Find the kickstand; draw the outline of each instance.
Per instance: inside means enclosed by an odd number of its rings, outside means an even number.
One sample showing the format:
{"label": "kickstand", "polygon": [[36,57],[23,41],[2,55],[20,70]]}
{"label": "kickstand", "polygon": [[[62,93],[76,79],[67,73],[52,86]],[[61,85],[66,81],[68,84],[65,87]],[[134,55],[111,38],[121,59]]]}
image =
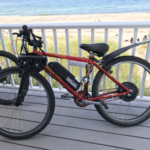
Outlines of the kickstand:
{"label": "kickstand", "polygon": [[105,101],[100,101],[100,103],[106,108],[104,109],[109,109],[109,107],[107,106],[108,105],[103,102]]}

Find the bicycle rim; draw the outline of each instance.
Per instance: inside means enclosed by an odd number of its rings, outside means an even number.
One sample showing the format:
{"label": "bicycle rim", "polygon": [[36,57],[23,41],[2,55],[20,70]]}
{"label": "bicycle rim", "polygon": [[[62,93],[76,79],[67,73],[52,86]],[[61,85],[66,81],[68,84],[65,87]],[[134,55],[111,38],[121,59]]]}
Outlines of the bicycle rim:
{"label": "bicycle rim", "polygon": [[[0,70],[4,69],[8,67],[11,67],[16,66],[17,58],[15,58],[15,56],[10,53],[8,53],[4,51],[0,51]],[[2,94],[0,97],[0,103],[6,105],[12,104],[11,100],[13,99],[8,98],[6,102],[6,98],[8,96],[1,93],[3,93],[2,90],[3,90],[1,86],[0,91],[1,95]],[[0,83],[5,83],[6,79],[5,77],[3,78],[1,78]],[[2,98],[5,97],[4,99]]]}
{"label": "bicycle rim", "polygon": [[[113,72],[111,75],[115,78],[121,83],[132,83],[137,87],[138,91],[138,93],[135,99],[131,100],[129,98],[119,97],[113,97],[109,99],[105,99],[104,101],[107,105],[109,109],[106,109],[102,106],[101,108],[110,119],[120,122],[125,123],[131,123],[135,124],[138,122],[142,121],[146,117],[147,117],[150,112],[150,101],[148,100],[148,96],[150,96],[150,81],[149,83],[150,78],[149,69],[145,65],[133,60],[134,61],[129,60],[131,61],[124,61],[113,64],[111,69]],[[107,77],[104,74],[99,82],[99,94],[103,94],[107,92],[117,91],[119,87],[112,81]]]}
{"label": "bicycle rim", "polygon": [[20,78],[18,77],[19,71],[14,70],[6,72],[2,75],[0,75],[0,79],[4,78],[2,77],[7,77],[6,81],[1,83],[0,84],[1,91],[0,92],[0,97],[4,100],[12,100],[13,104],[9,105],[4,105],[0,103],[0,130],[3,135],[9,137],[9,134],[11,137],[16,136],[20,136],[22,139],[25,135],[29,134],[31,135],[32,133],[35,134],[35,132],[43,128],[43,126],[48,123],[47,122],[49,116],[50,108],[50,98],[48,92],[48,91],[43,83],[34,75],[31,80],[32,80],[32,86],[34,86],[35,90],[28,88],[28,90],[23,100],[22,104],[17,107],[16,107],[14,103],[17,96],[20,83]]}

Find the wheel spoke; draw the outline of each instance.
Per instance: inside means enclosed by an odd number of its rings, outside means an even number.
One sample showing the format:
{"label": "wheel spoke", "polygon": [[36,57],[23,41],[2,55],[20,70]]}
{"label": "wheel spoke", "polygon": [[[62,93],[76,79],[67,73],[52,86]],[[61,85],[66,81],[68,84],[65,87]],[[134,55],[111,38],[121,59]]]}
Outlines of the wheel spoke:
{"label": "wheel spoke", "polygon": [[[105,111],[101,111],[105,114],[103,114],[104,118],[105,118],[109,117],[108,121],[109,120],[111,119],[113,123],[120,125],[124,125],[128,126],[133,125],[132,122],[137,122],[135,123],[141,122],[142,117],[149,109],[150,102],[144,102],[144,97],[143,99],[141,98],[140,100],[140,93],[142,81],[142,77],[143,71],[144,69],[146,71],[145,86],[143,97],[150,96],[150,91],[149,94],[150,88],[149,84],[150,83],[146,82],[150,80],[150,76],[149,72],[150,72],[148,65],[147,67],[147,62],[144,63],[142,59],[142,61],[138,58],[132,56],[128,56],[128,57],[117,58],[110,63],[109,62],[108,67],[114,72],[111,74],[115,79],[117,74],[118,81],[132,91],[133,92],[126,95],[120,96],[118,100],[117,98],[111,99],[105,99],[104,101],[107,105],[109,109],[105,109],[105,107],[100,108],[104,110]],[[105,92],[106,90],[110,92],[110,93],[114,91],[115,88],[116,90],[116,84],[103,73],[99,73],[99,78],[98,75],[96,81],[100,80],[98,81],[100,82],[94,83],[98,85],[99,89],[100,95],[107,95]],[[106,86],[105,84],[106,89],[103,89],[103,78],[106,78]],[[120,87],[119,86],[117,90],[119,94],[124,92],[120,90],[124,90],[124,89]],[[132,74],[130,74],[130,65],[131,63],[133,67]],[[116,69],[117,71],[116,66],[119,66],[118,75],[116,71]],[[97,110],[99,111],[98,106],[96,106]],[[93,96],[96,97],[99,93]]]}
{"label": "wheel spoke", "polygon": [[[32,136],[37,133],[44,127],[46,123],[47,126],[49,122],[53,113],[54,108],[51,110],[52,107],[54,107],[54,103],[50,102],[50,100],[54,100],[55,99],[51,99],[51,95],[50,95],[48,86],[43,81],[43,77],[40,75],[34,74],[32,78],[34,79],[33,81],[33,85],[39,82],[43,90],[36,91],[32,91],[32,89],[29,89],[28,86],[24,86],[27,88],[27,92],[22,103],[22,105],[16,106],[14,105],[16,104],[8,105],[4,105],[0,102],[0,132],[3,131],[4,135],[10,135],[11,132],[11,137],[9,138],[15,138],[15,136],[19,136],[21,138],[25,138],[28,133],[28,137]],[[0,89],[1,93],[0,94],[0,99],[1,100],[6,101],[14,99],[16,99],[19,88],[19,86],[14,88],[13,88],[9,86],[10,82],[9,77],[8,80],[4,86]],[[13,76],[16,83],[18,85],[20,84],[20,80],[18,76],[19,72],[19,71],[18,67],[17,69],[9,68],[3,76],[0,73],[0,79],[5,75],[9,76]],[[50,110],[52,113],[49,113]]]}

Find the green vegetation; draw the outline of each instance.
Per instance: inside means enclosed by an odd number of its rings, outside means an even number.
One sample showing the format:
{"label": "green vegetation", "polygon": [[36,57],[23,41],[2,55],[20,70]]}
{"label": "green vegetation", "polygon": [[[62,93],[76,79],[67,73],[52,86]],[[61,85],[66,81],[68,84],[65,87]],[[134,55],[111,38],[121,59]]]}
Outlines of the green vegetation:
{"label": "green vegetation", "polygon": [[[126,65],[120,65],[119,74],[119,81],[122,83],[126,81],[128,81],[129,75],[129,71],[130,65],[128,64],[124,64]],[[70,55],[73,56],[79,56],[78,49],[79,49],[78,44],[79,46],[77,37],[71,36],[70,37]],[[67,55],[66,44],[66,40],[64,36],[59,36],[58,38],[58,42],[59,54]],[[133,73],[133,78],[132,80],[138,87],[140,90],[141,83],[142,73],[137,73],[137,70],[141,70],[137,67],[139,66],[134,66]],[[54,41],[53,36],[48,36],[47,38],[47,42],[48,52],[53,53],[55,53]],[[117,41],[110,41],[108,42],[109,48],[108,54],[118,49],[118,44],[115,42]],[[79,80],[79,67],[76,67],[72,66],[71,69],[72,72],[74,76],[76,76]],[[106,88],[114,88],[115,86],[115,85],[110,79],[106,79]],[[9,37],[5,37],[6,47],[7,47],[7,51],[13,53],[10,47],[10,41]],[[90,44],[91,42],[91,40],[89,36],[84,36],[82,39],[82,43]],[[67,60],[59,60],[61,64],[62,65],[66,68],[68,67],[67,64]],[[58,88],[58,83],[56,80],[52,79],[52,85],[54,88]],[[150,90],[148,85],[146,85],[146,89],[144,95],[150,95]],[[88,57],[88,53],[86,51],[82,50],[82,56],[87,58]],[[19,54],[19,52],[21,45],[21,41],[18,41],[17,44],[17,50]],[[105,42],[97,37],[95,39],[95,43],[96,43]],[[47,74],[44,70],[40,73],[47,79],[48,79]],[[115,78],[116,74],[116,67],[111,70],[113,70],[113,74],[112,74]],[[56,61],[56,58],[49,58],[49,62]],[[97,68],[94,68],[94,74],[95,76],[98,70]],[[36,83],[33,79],[33,85],[38,85],[38,83]],[[83,77],[85,74],[85,68],[83,68]],[[29,47],[29,51],[31,52],[32,51],[32,47]],[[126,52],[122,54],[122,56],[127,55],[127,52]],[[0,58],[1,62],[2,63],[4,58]],[[0,49],[2,49],[2,46],[0,42]],[[91,90],[91,86],[89,86],[89,90]],[[144,48],[146,47],[146,43],[143,47]],[[6,63],[3,63],[3,65],[7,66],[6,65]],[[97,59],[101,59],[99,58],[97,57]],[[103,83],[101,86],[102,87]],[[17,84],[17,81],[16,82]]]}
{"label": "green vegetation", "polygon": [[142,46],[142,49],[143,47],[146,51],[147,49],[148,44],[144,44],[140,46]]}

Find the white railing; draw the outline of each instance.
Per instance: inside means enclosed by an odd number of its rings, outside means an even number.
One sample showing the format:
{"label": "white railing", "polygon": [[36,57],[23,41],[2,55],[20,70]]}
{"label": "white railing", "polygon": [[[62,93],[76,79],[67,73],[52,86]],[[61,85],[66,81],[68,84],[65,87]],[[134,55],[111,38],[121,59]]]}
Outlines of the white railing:
{"label": "white railing", "polygon": [[[135,43],[137,38],[138,30],[139,29],[150,29],[150,21],[136,21],[132,22],[86,22],[75,23],[77,22],[71,23],[26,23],[26,24],[29,28],[36,29],[40,29],[44,43],[44,51],[48,53],[48,47],[46,42],[46,38],[45,29],[49,29],[53,30],[54,43],[55,49],[55,53],[59,54],[58,44],[57,35],[57,29],[61,29],[65,30],[66,42],[66,47],[67,55],[70,55],[70,49],[69,34],[69,30],[72,29],[76,29],[78,34],[78,44],[82,44],[82,30],[85,29],[90,29],[91,31],[91,43],[95,43],[95,30],[98,29],[104,29],[105,32],[104,37],[104,42],[108,44],[108,37],[109,29],[118,29],[119,31],[118,45],[118,49],[122,47],[123,28],[124,29],[134,29],[133,38],[133,43]],[[9,31],[10,39],[13,42],[14,38],[12,34],[13,30],[20,29],[22,29],[23,24],[0,24],[0,35],[2,46],[4,51],[8,51],[7,50],[3,33],[3,30],[7,30]],[[148,44],[145,60],[149,61],[150,49],[150,44]],[[67,91],[63,90],[61,85],[59,85],[59,89],[55,88],[53,88],[55,92],[65,92]],[[145,73],[144,71],[143,75],[141,88],[144,87],[145,83]],[[80,67],[79,71],[80,75],[79,77],[81,81],[82,75],[82,67]],[[130,75],[129,80],[133,79],[132,78],[132,66],[131,64],[130,71]],[[78,48],[79,57],[82,57],[82,52],[80,48]],[[132,48],[132,54],[134,57],[136,48]],[[68,62],[68,70],[71,71],[71,67],[69,61]],[[94,75],[94,71],[92,73],[91,80],[93,83]],[[34,88],[32,84],[32,80],[30,80],[30,88]],[[14,42],[13,44],[13,48],[16,52],[16,46]],[[50,76],[48,76],[48,80],[51,85],[51,80]],[[140,97],[142,97],[142,90],[140,93]],[[7,65],[10,66],[10,62],[7,62]],[[57,59],[57,63],[61,60]],[[150,34],[149,36],[149,41],[150,39]],[[105,88],[105,83],[104,85],[104,90]]]}

